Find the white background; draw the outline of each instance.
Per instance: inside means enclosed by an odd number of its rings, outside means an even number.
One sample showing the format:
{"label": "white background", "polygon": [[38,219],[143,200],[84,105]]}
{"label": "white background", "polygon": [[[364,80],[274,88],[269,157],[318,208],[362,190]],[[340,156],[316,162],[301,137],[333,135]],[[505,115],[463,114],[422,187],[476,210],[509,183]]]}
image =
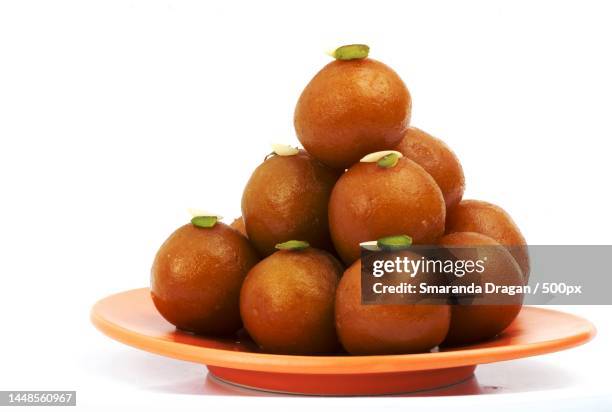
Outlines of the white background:
{"label": "white background", "polygon": [[158,246],[175,228],[187,221],[186,207],[202,207],[232,218],[238,215],[242,188],[251,172],[269,150],[269,142],[297,143],[292,126],[293,107],[304,85],[329,59],[323,51],[344,43],[365,42],[371,46],[371,56],[389,64],[403,77],[413,96],[413,124],[445,140],[462,160],[467,180],[467,197],[497,202],[512,214],[531,244],[612,244],[610,211],[612,58],[610,51],[612,7],[604,1],[399,1],[210,2],[128,1],[25,1],[0,2],[0,312],[2,322],[0,350],[0,389],[76,389],[81,408],[128,404],[151,408],[186,407],[202,410],[216,406],[252,408],[391,407],[515,408],[612,408],[609,381],[611,333],[610,308],[565,308],[590,318],[598,326],[600,336],[584,347],[554,355],[481,367],[477,376],[483,395],[452,397],[341,399],[267,397],[254,399],[221,396],[241,393],[205,380],[203,367],[146,354],[108,340],[89,325],[88,310],[97,299],[113,292],[148,285],[150,263]]}

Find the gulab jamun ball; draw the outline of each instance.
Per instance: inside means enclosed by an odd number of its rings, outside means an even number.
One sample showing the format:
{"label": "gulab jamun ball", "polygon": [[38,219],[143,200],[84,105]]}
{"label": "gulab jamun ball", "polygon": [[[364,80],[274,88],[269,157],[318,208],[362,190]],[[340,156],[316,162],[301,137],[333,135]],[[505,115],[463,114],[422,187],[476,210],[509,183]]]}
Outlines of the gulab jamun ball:
{"label": "gulab jamun ball", "polygon": [[508,250],[513,256],[522,270],[525,283],[528,280],[530,271],[530,264],[527,244],[520,230],[509,214],[505,210],[498,206],[487,202],[475,200],[464,200],[448,211],[446,222],[446,233],[463,232],[474,232],[483,234],[491,238],[502,245],[508,246]]}
{"label": "gulab jamun ball", "polygon": [[336,249],[345,264],[349,265],[360,257],[360,242],[370,241],[402,233],[411,236],[415,244],[435,244],[438,238],[443,235],[446,209],[442,193],[433,178],[419,165],[407,158],[399,158],[393,167],[382,167],[375,163],[358,162],[340,177],[332,192],[329,205],[329,222],[331,235]]}
{"label": "gulab jamun ball", "polygon": [[[522,293],[517,295],[508,297],[504,304],[487,304],[487,301],[499,299],[494,296],[486,296],[471,304],[459,305],[452,305],[450,327],[443,344],[449,346],[470,344],[493,338],[507,328],[520,312],[523,299]],[[490,237],[475,232],[457,232],[443,236],[440,240],[440,245],[450,247],[459,247],[458,254],[465,250],[467,254],[473,246],[477,248],[479,259],[485,260],[484,271],[480,275],[481,285],[484,289],[484,282],[490,282],[500,286],[517,286],[522,285],[522,271],[513,256],[501,245]],[[457,281],[471,283],[475,280],[467,275]],[[470,249],[460,249],[465,246]]]}
{"label": "gulab jamun ball", "polygon": [[253,173],[244,190],[242,198],[242,214],[247,235],[252,243],[262,256],[267,256],[275,252],[275,245],[291,239],[300,239],[306,241],[315,248],[333,250],[328,227],[328,207],[329,197],[340,173],[322,164],[302,149],[293,155],[275,155],[266,159]]}
{"label": "gulab jamun ball", "polygon": [[451,149],[441,140],[415,127],[409,127],[406,131],[401,141],[394,149],[400,152],[406,157],[412,160],[425,169],[434,179],[442,191],[447,209],[451,208],[458,204],[461,200],[465,189],[465,179],[462,167],[457,157]]}
{"label": "gulab jamun ball", "polygon": [[335,315],[337,333],[344,349],[352,355],[375,355],[426,352],[439,345],[445,339],[450,323],[450,309],[449,305],[405,304],[361,304],[361,260],[358,260],[345,271],[341,279],[336,292]]}
{"label": "gulab jamun ball", "polygon": [[399,143],[410,121],[411,109],[411,98],[409,92],[401,78],[390,68],[384,64],[375,60],[365,58],[349,60],[337,60],[330,63],[317,73],[303,91],[296,105],[294,116],[294,124],[297,135],[304,148],[313,156],[332,168],[346,169],[368,153],[392,148]]}
{"label": "gulab jamun ball", "polygon": [[163,243],[156,255],[151,272],[151,294],[155,307],[165,319],[180,329],[200,334],[227,335],[236,332],[242,325],[239,308],[239,296],[242,283],[247,273],[259,260],[257,253],[246,238],[237,231],[222,223],[218,222],[211,227],[198,227],[190,223],[179,228]]}
{"label": "gulab jamun ball", "polygon": [[263,351],[274,353],[291,354],[321,354],[333,352],[339,347],[334,325],[334,306],[335,292],[342,269],[340,263],[327,252],[308,247],[303,250],[280,250],[266,258],[251,269],[241,289],[240,308],[245,329]]}

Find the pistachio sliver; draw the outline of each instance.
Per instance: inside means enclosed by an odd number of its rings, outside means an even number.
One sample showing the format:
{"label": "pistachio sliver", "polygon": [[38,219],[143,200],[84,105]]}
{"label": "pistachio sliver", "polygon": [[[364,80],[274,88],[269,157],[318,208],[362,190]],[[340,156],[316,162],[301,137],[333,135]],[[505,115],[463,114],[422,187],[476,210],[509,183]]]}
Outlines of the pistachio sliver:
{"label": "pistachio sliver", "polygon": [[394,236],[390,236],[381,238],[377,240],[377,245],[380,249],[388,251],[399,250],[409,248],[412,244],[412,238],[407,235],[398,235]]}
{"label": "pistachio sliver", "polygon": [[386,156],[392,154],[394,154],[399,158],[403,157],[403,154],[401,152],[393,150],[383,150],[385,151],[380,151],[371,153],[365,156],[361,159],[360,158],[360,162],[368,163],[372,163],[377,162]]}
{"label": "pistachio sliver", "polygon": [[397,164],[400,157],[396,154],[395,153],[391,153],[378,160],[377,165],[380,167],[385,168],[389,168],[393,167]]}
{"label": "pistachio sliver", "polygon": [[275,248],[279,250],[302,250],[307,248],[311,245],[306,241],[294,240],[290,240],[285,242],[281,243],[275,245]]}
{"label": "pistachio sliver", "polygon": [[369,46],[362,44],[352,44],[339,47],[335,49],[332,56],[338,60],[346,60],[363,59],[368,57],[369,53]]}
{"label": "pistachio sliver", "polygon": [[218,220],[218,216],[196,216],[191,219],[191,222],[194,226],[202,228],[211,228],[215,226]]}

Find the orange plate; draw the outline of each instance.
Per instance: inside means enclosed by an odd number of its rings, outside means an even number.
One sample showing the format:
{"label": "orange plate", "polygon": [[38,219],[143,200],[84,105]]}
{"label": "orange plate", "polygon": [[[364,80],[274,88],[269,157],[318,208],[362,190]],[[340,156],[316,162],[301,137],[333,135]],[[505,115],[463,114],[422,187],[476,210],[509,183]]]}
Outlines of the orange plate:
{"label": "orange plate", "polygon": [[213,375],[222,380],[242,386],[277,392],[326,395],[369,395],[398,393],[432,389],[460,382],[472,376],[476,365],[526,357],[563,350],[585,343],[595,335],[595,328],[590,322],[574,315],[541,308],[525,307],[510,327],[496,339],[479,344],[429,353],[375,356],[294,356],[259,353],[251,340],[246,335],[234,340],[200,336],[178,331],[161,317],[152,303],[148,288],[143,288],[112,295],[97,302],[91,312],[91,320],[97,328],[111,338],[143,350],[183,360],[205,364]]}

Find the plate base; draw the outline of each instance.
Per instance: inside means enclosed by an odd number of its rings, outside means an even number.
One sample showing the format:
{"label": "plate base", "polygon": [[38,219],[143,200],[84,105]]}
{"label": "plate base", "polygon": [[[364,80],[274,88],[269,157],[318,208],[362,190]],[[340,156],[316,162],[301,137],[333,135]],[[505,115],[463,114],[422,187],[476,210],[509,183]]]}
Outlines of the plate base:
{"label": "plate base", "polygon": [[476,365],[470,365],[461,367],[388,373],[342,374],[297,374],[266,372],[243,370],[212,366],[207,366],[210,373],[217,378],[225,382],[247,388],[272,392],[307,395],[343,396],[368,395],[381,395],[407,393],[434,389],[452,385],[463,381],[473,376]]}

